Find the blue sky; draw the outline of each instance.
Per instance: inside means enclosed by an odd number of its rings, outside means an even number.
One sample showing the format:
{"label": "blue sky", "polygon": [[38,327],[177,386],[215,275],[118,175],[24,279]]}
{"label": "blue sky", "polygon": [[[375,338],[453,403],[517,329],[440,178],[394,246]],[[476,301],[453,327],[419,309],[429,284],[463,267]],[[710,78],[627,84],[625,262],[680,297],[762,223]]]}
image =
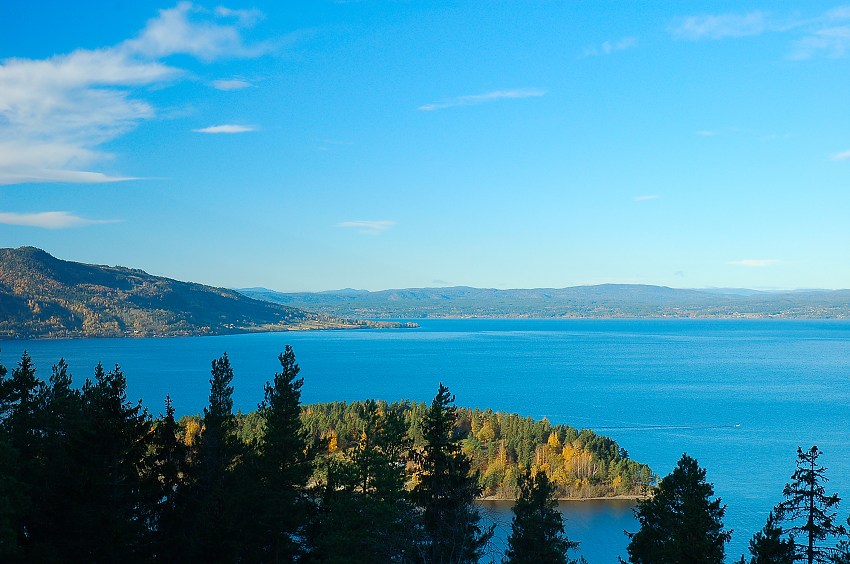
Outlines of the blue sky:
{"label": "blue sky", "polygon": [[659,284],[677,287],[850,288],[850,5],[828,2],[323,2],[163,4],[144,2],[5,2],[0,8],[0,247],[35,245],[67,260],[141,268],[155,274],[227,287],[264,286],[283,291],[464,285],[484,287],[558,287],[609,282]]}

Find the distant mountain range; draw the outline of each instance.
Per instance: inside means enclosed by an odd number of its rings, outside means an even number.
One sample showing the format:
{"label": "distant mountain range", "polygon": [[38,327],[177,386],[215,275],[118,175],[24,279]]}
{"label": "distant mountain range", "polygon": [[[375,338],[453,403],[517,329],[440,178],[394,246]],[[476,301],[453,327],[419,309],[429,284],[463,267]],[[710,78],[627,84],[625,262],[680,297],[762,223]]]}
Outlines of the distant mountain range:
{"label": "distant mountain range", "polygon": [[92,265],[60,260],[37,248],[0,249],[0,338],[85,337],[207,335],[295,329],[350,328],[377,325],[372,322],[347,321],[323,314],[303,311],[294,307],[252,299],[232,290],[179,281],[151,275],[139,270],[116,266]]}
{"label": "distant mountain range", "polygon": [[564,288],[520,289],[499,290],[463,287],[427,288],[369,291],[348,289],[326,292],[281,293],[263,288],[245,288],[238,291],[252,298],[335,316],[365,318],[438,318],[461,317],[507,318],[839,318],[850,319],[850,290],[825,290],[763,291],[743,289],[678,289],[650,285],[605,284]]}

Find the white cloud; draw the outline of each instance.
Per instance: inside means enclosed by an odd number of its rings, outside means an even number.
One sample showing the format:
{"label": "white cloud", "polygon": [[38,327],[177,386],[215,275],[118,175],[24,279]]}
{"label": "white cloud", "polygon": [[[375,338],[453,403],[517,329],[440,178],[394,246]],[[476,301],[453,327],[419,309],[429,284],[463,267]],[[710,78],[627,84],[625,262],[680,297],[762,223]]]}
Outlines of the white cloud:
{"label": "white cloud", "polygon": [[239,90],[252,87],[253,85],[249,82],[238,79],[220,79],[212,82],[213,87],[219,90],[226,91],[230,91]]}
{"label": "white cloud", "polygon": [[[121,48],[146,57],[158,58],[176,54],[188,54],[205,61],[210,61],[221,58],[238,58],[259,56],[269,51],[271,47],[267,44],[249,46],[244,43],[239,28],[248,26],[257,20],[246,21],[245,17],[238,17],[237,25],[222,25],[209,21],[193,21],[192,16],[205,16],[206,12],[188,2],[180,2],[176,7],[160,10],[158,16],[148,21],[147,26],[139,36],[123,43]],[[215,12],[218,16],[244,14],[249,12],[220,8]]]}
{"label": "white cloud", "polygon": [[517,99],[533,97],[539,97],[545,95],[545,91],[540,89],[516,89],[512,90],[500,90],[481,94],[461,96],[442,102],[426,104],[417,108],[422,111],[431,111],[453,107],[476,105],[497,100],[510,99]]}
{"label": "white cloud", "polygon": [[840,152],[833,155],[832,158],[834,160],[850,160],[850,150]]}
{"label": "white cloud", "polygon": [[607,55],[617,51],[626,50],[637,46],[637,39],[634,37],[625,37],[615,41],[605,41],[600,45],[587,48],[583,51],[585,56],[590,56]]}
{"label": "white cloud", "polygon": [[232,134],[256,131],[256,128],[252,126],[239,125],[233,124],[224,124],[222,125],[218,125],[192,130],[195,132],[210,134]]}
{"label": "white cloud", "polygon": [[656,200],[660,198],[660,196],[656,195],[641,195],[633,198],[634,201],[638,202],[645,201]]}
{"label": "white cloud", "polygon": [[728,264],[736,266],[755,268],[767,267],[781,263],[782,261],[775,259],[740,259],[742,260],[730,261]]}
{"label": "white cloud", "polygon": [[174,54],[188,54],[209,62],[219,57],[252,56],[266,52],[267,46],[248,46],[243,42],[239,28],[246,25],[247,14],[226,11],[218,13],[219,17],[237,18],[237,23],[228,25],[217,23],[209,13],[183,2],[151,19],[137,37],[111,47],[93,50],[79,50],[41,60],[13,58],[0,61],[0,184],[39,182],[108,182],[130,179],[91,170],[95,165],[112,156],[100,150],[102,145],[132,130],[142,121],[157,118],[157,109],[151,104],[137,96],[143,87],[159,86],[186,76],[186,72],[157,59]]}
{"label": "white cloud", "polygon": [[727,37],[738,37],[758,35],[768,29],[767,13],[755,11],[745,14],[731,14],[692,16],[681,19],[669,28],[671,33],[674,37],[690,40],[711,39],[719,39]]}
{"label": "white cloud", "polygon": [[336,224],[337,227],[344,228],[357,229],[360,234],[378,235],[388,230],[394,226],[397,222],[390,220],[351,220],[349,221],[344,221]]}
{"label": "white cloud", "polygon": [[45,212],[25,214],[6,212],[0,212],[0,224],[35,227],[50,229],[60,229],[78,227],[96,224],[116,223],[121,220],[94,220],[81,217],[65,211],[53,211],[49,212]]}
{"label": "white cloud", "polygon": [[710,130],[699,130],[701,131],[696,131],[695,134],[702,137],[713,137],[718,135],[718,132]]}

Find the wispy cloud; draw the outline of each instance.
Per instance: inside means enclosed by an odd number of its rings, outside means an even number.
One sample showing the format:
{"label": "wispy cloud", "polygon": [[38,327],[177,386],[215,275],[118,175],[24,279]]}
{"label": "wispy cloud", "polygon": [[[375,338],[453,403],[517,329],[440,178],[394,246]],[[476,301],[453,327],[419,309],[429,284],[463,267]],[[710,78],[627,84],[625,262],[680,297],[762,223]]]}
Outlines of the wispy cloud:
{"label": "wispy cloud", "polygon": [[252,126],[239,125],[233,124],[224,124],[222,125],[218,125],[192,130],[195,132],[210,134],[232,134],[256,131],[256,128]]}
{"label": "wispy cloud", "polygon": [[720,134],[716,131],[710,130],[700,130],[695,132],[696,136],[707,137],[713,137],[718,135]]}
{"label": "wispy cloud", "polygon": [[775,259],[742,259],[728,262],[730,265],[753,268],[758,268],[772,266],[781,263],[782,261]]}
{"label": "wispy cloud", "polygon": [[850,160],[850,150],[840,152],[833,155],[832,158],[834,160]]}
{"label": "wispy cloud", "polygon": [[660,196],[656,195],[641,195],[633,198],[634,201],[638,202],[656,200],[660,198]]}
{"label": "wispy cloud", "polygon": [[216,16],[227,18],[233,18],[237,19],[240,25],[244,27],[251,27],[266,17],[259,9],[232,9],[220,6],[215,9]]}
{"label": "wispy cloud", "polygon": [[50,229],[61,229],[86,226],[96,224],[116,223],[122,220],[96,220],[84,218],[65,211],[51,211],[49,212],[43,212],[26,214],[6,212],[0,212],[0,224],[35,227]]}
{"label": "wispy cloud", "polygon": [[514,89],[512,90],[501,90],[489,92],[481,94],[460,96],[452,99],[440,102],[432,103],[421,106],[418,109],[422,111],[431,111],[460,106],[468,106],[507,99],[519,99],[533,97],[539,97],[545,95],[545,91],[541,89]]}
{"label": "wispy cloud", "polygon": [[[809,59],[821,54],[831,58],[843,58],[850,54],[850,25],[829,25],[812,30],[793,44],[790,59],[801,60]],[[842,12],[834,12],[833,17],[836,24],[842,20],[847,20],[850,15]]]}
{"label": "wispy cloud", "polygon": [[600,45],[586,48],[583,53],[586,56],[591,56],[608,55],[614,52],[630,49],[636,47],[638,43],[637,38],[629,36],[613,41],[605,41]]}
{"label": "wispy cloud", "polygon": [[252,87],[254,85],[247,81],[239,79],[219,79],[212,82],[212,85],[215,89],[225,91],[231,91],[240,90]]}
{"label": "wispy cloud", "polygon": [[356,229],[360,234],[378,235],[388,230],[394,226],[396,222],[392,220],[351,220],[338,223],[335,225],[341,228]]}
{"label": "wispy cloud", "polygon": [[767,14],[760,11],[755,11],[745,14],[730,14],[693,16],[679,19],[668,29],[674,37],[690,40],[713,39],[720,39],[728,37],[740,37],[757,35],[762,33],[768,28]]}
{"label": "wispy cloud", "polygon": [[109,182],[129,179],[92,170],[98,163],[112,156],[100,149],[104,144],[132,130],[142,121],[157,118],[157,109],[139,96],[151,86],[161,86],[186,77],[187,73],[181,69],[162,62],[161,58],[176,54],[186,54],[208,62],[223,58],[258,56],[270,50],[268,45],[247,45],[242,38],[242,29],[257,18],[233,11],[219,10],[212,14],[185,1],[172,8],[161,10],[136,37],[113,46],[94,50],[82,49],[40,60],[7,58],[0,63],[0,183],[63,182]]}
{"label": "wispy cloud", "polygon": [[732,37],[754,36],[769,32],[792,35],[788,57],[795,60],[806,60],[820,55],[835,58],[842,58],[850,55],[850,6],[841,6],[811,17],[803,17],[798,14],[779,15],[761,11],[693,16],[678,19],[669,26],[668,31],[676,38],[694,41],[707,39],[716,40]]}

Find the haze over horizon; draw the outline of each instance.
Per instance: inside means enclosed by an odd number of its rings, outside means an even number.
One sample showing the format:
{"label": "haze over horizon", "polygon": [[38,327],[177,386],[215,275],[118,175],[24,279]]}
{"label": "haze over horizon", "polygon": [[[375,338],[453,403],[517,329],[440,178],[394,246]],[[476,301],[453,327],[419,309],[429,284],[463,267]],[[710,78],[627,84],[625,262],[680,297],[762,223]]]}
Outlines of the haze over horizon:
{"label": "haze over horizon", "polygon": [[325,1],[298,5],[265,2],[189,3],[8,3],[0,9],[0,209],[0,247],[36,246],[64,260],[140,268],[152,274],[223,287],[263,286],[281,291],[469,286],[481,288],[558,288],[606,283],[635,283],[679,288],[834,289],[850,287],[850,221],[850,112],[850,5],[817,1],[651,3],[378,3]]}

